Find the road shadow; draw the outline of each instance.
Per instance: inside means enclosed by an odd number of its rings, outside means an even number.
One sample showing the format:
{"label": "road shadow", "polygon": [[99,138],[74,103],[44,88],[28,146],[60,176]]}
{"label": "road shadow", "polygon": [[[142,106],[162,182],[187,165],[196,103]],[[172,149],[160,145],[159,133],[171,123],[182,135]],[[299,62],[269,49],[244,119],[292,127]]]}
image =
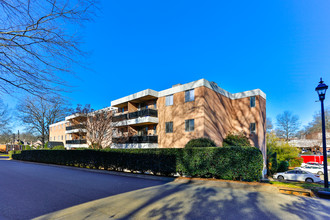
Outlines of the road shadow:
{"label": "road shadow", "polygon": [[[88,171],[79,169],[31,163],[9,160],[0,160],[0,174],[1,178],[0,185],[1,190],[0,197],[1,204],[0,209],[0,214],[8,219],[28,219],[65,209],[92,201],[133,191],[144,189],[149,187],[160,186],[171,181],[169,180],[164,180],[136,178],[132,176],[122,176]],[[19,207],[19,212],[15,207]]]}
{"label": "road shadow", "polygon": [[[148,213],[145,219],[227,219],[279,219],[278,217],[277,217],[262,206],[260,206],[264,199],[261,193],[255,192],[244,193],[240,194],[238,190],[229,189],[223,190],[218,187],[208,187],[200,186],[198,187],[194,184],[187,183],[185,184],[172,184],[165,186],[161,186],[157,195],[149,199],[144,203],[117,219],[132,219],[141,217],[138,215],[141,211]],[[171,185],[175,187],[169,187]]]}
{"label": "road shadow", "polygon": [[[330,206],[323,203],[322,204],[323,199],[312,199],[304,197],[300,197],[299,196],[298,201],[295,201],[290,204],[282,204],[281,207],[282,210],[290,213],[296,215],[297,219],[304,219],[308,220],[313,219],[330,219]],[[317,216],[314,214],[317,213]]]}

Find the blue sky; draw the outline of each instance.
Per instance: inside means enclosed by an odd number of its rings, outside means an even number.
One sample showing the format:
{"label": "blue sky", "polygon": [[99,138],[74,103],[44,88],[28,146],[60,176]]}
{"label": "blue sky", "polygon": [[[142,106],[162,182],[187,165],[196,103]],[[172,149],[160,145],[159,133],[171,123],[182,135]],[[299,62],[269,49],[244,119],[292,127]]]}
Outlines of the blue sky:
{"label": "blue sky", "polygon": [[[101,0],[99,16],[92,22],[85,25],[82,33],[83,49],[91,53],[87,60],[93,72],[75,66],[77,77],[63,76],[73,87],[71,93],[65,94],[74,105],[89,103],[96,110],[110,105],[110,101],[148,88],[159,91],[170,87],[174,84],[190,82],[202,78],[217,82],[220,87],[232,93],[259,88],[267,94],[267,115],[275,125],[277,115],[288,109],[299,116],[303,126],[310,122],[314,113],[321,108],[315,89],[321,76],[328,85],[330,85],[330,0],[310,1],[305,0],[249,1],[146,1],[125,1]],[[330,105],[330,91],[324,103]]]}

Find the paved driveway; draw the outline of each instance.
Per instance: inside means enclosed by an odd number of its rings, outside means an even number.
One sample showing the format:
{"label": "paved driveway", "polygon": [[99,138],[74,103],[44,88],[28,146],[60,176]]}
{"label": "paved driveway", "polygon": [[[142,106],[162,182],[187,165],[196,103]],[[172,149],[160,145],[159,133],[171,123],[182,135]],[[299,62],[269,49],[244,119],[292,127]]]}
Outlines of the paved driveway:
{"label": "paved driveway", "polygon": [[136,178],[104,174],[59,167],[20,162],[18,161],[0,160],[0,219],[28,219],[90,201],[148,187],[165,184],[165,181],[151,180]]}
{"label": "paved driveway", "polygon": [[124,177],[65,168],[11,161],[0,161],[1,170],[0,175],[1,179],[0,184],[0,219],[28,219],[39,216],[38,219],[169,219],[276,219],[330,219],[330,200],[305,197],[300,197],[248,189],[227,187],[220,187],[212,181],[202,181],[197,183],[181,182],[170,182]]}

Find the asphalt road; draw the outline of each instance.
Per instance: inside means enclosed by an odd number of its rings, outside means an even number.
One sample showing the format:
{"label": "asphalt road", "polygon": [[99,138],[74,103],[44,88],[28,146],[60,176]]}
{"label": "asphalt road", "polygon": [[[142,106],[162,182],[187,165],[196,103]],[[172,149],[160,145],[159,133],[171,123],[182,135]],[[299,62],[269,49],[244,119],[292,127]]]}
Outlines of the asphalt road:
{"label": "asphalt road", "polygon": [[131,191],[153,186],[165,184],[167,181],[151,180],[137,178],[127,177],[91,172],[59,167],[20,162],[11,160],[6,160],[0,159],[0,219],[29,219],[90,201]]}
{"label": "asphalt road", "polygon": [[127,177],[98,173],[76,169],[15,161],[0,160],[0,219],[29,219],[37,217],[39,219],[151,219],[254,219],[330,219],[330,200],[306,197],[293,196],[270,192],[248,189],[244,183],[244,188],[235,188],[230,184],[225,187],[220,187],[213,181],[202,181],[198,183],[182,182],[174,182]]}

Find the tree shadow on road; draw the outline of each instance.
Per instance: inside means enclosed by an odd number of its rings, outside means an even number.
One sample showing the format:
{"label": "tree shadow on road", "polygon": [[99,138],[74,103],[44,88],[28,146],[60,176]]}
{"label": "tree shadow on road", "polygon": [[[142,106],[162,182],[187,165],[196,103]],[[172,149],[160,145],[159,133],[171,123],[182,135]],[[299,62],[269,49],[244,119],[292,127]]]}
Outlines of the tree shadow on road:
{"label": "tree shadow on road", "polygon": [[[298,201],[295,201],[290,204],[282,204],[281,207],[282,210],[288,212],[297,216],[297,218],[302,219],[330,219],[330,205],[326,205],[322,202],[327,202],[327,200],[319,199],[312,199],[303,197],[299,197]],[[317,213],[317,216],[315,216],[315,213]]]}
{"label": "tree shadow on road", "polygon": [[139,214],[149,211],[146,218],[155,219],[236,219],[240,218],[247,219],[280,219],[270,212],[261,205],[264,199],[261,193],[257,192],[243,193],[241,195],[239,190],[228,189],[224,190],[201,186],[196,187],[196,185],[187,183],[188,184],[178,184],[172,188],[171,187],[164,190],[163,186],[160,188],[161,192],[154,197],[150,198],[147,202],[131,211],[119,219],[130,219],[135,217],[140,218]]}

